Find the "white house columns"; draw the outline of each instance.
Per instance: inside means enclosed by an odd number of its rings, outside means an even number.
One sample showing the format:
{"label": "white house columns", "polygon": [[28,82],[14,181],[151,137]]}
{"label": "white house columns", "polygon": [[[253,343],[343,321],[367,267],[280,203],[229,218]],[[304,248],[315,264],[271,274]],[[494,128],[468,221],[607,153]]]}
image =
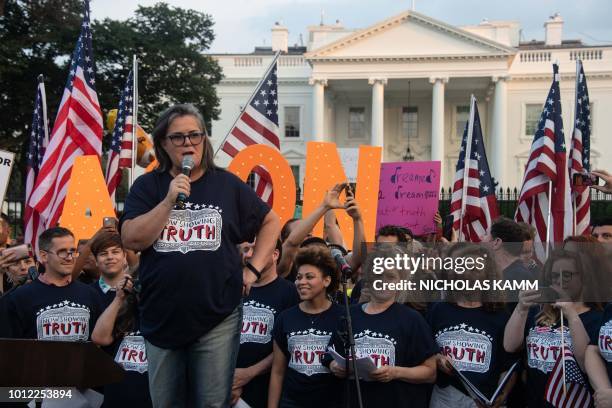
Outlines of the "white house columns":
{"label": "white house columns", "polygon": [[508,153],[507,140],[507,83],[508,77],[504,76],[492,77],[493,82],[495,83],[493,115],[492,122],[491,148],[490,150],[493,154],[491,162],[491,167],[492,176],[498,181],[500,186],[504,186],[506,181],[505,175],[506,163],[506,157]]}
{"label": "white house columns", "polygon": [[372,87],[372,92],[371,123],[372,127],[371,132],[371,146],[377,146],[384,147],[384,88],[387,83],[387,78],[370,78],[368,82]]}
{"label": "white house columns", "polygon": [[325,141],[324,126],[324,114],[325,110],[324,103],[324,89],[327,85],[327,79],[315,78],[311,78],[308,83],[313,86],[313,129],[312,140],[320,142]]}
{"label": "white house columns", "polygon": [[[429,82],[433,85],[432,94],[432,112],[431,135],[431,160],[444,162],[444,123],[445,85],[448,81],[448,77],[430,77]],[[440,179],[444,180],[442,174]]]}

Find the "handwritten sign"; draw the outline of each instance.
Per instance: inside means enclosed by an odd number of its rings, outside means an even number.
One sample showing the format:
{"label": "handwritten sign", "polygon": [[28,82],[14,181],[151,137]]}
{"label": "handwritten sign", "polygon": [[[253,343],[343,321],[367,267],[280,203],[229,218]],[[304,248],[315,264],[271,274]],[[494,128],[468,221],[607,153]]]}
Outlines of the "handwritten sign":
{"label": "handwritten sign", "polygon": [[441,162],[437,161],[429,162],[408,162],[386,163],[381,164],[379,193],[376,228],[377,230],[384,225],[396,225],[408,228],[416,235],[420,235],[437,232],[433,219],[438,208]]}

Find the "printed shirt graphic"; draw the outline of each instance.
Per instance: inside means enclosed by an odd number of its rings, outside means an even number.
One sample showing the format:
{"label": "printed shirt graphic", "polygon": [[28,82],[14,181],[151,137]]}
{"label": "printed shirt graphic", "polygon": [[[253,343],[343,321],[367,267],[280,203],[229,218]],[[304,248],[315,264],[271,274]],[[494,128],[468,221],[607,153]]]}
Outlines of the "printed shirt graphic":
{"label": "printed shirt graphic", "polygon": [[289,367],[302,374],[309,376],[316,374],[321,374],[330,373],[329,369],[322,365],[322,359],[325,353],[331,338],[332,332],[328,332],[312,328],[302,331],[292,332],[287,335],[287,340],[289,355]]}
{"label": "printed shirt graphic", "polygon": [[89,307],[66,300],[62,302],[47,306],[41,309],[37,312],[36,322],[38,339],[43,340],[71,341],[87,341],[89,337],[89,329],[90,311]]}
{"label": "printed shirt graphic", "polygon": [[274,317],[276,313],[275,309],[262,303],[253,300],[243,303],[243,313],[242,326],[240,340],[240,344],[247,343],[256,343],[265,344],[270,342],[272,337],[272,331],[274,324]]}
{"label": "printed shirt graphic", "polygon": [[122,366],[125,371],[135,371],[141,373],[141,374],[147,372],[148,366],[144,339],[139,332],[129,333],[122,339],[115,356],[115,361]]}
{"label": "printed shirt graphic", "polygon": [[436,341],[440,348],[442,354],[451,358],[456,369],[462,372],[468,372],[485,373],[489,371],[493,349],[493,338],[483,330],[478,329],[464,323],[455,326],[446,328],[436,333],[435,337]]}
{"label": "printed shirt graphic", "polygon": [[358,358],[368,356],[374,363],[377,367],[388,366],[395,366],[396,356],[395,347],[397,343],[395,339],[386,334],[379,333],[366,329],[359,333],[355,334],[355,352]]}
{"label": "printed shirt graphic", "polygon": [[[542,327],[538,326],[530,329],[526,341],[528,364],[529,368],[534,368],[544,373],[548,373],[552,370],[557,359],[561,354],[561,328]],[[563,326],[565,345],[573,350],[571,335],[569,329]]]}
{"label": "printed shirt graphic", "polygon": [[185,202],[186,210],[172,210],[167,224],[164,228],[160,237],[152,247],[158,252],[170,252],[179,251],[184,254],[193,251],[204,250],[211,251],[215,251],[221,246],[222,226],[222,219],[221,215],[222,211],[218,206],[194,204],[190,202]]}
{"label": "printed shirt graphic", "polygon": [[598,339],[591,339],[590,344],[598,346],[601,356],[606,363],[606,367],[609,379],[612,380],[612,304],[608,304],[604,311],[603,317],[600,323],[600,327],[598,331]]}

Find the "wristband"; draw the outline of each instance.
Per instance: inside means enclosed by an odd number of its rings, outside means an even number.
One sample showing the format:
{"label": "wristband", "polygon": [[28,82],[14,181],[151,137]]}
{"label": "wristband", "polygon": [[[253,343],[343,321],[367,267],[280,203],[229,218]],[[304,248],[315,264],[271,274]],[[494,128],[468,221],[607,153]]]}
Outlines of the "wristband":
{"label": "wristband", "polygon": [[251,263],[247,261],[245,264],[246,267],[252,272],[256,275],[258,281],[261,277],[261,272],[256,269]]}

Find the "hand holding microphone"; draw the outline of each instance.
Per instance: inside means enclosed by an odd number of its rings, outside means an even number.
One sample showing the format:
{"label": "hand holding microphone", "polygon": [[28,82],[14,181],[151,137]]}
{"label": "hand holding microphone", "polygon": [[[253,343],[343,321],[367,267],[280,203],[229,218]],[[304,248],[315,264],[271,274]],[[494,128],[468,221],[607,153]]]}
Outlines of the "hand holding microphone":
{"label": "hand holding microphone", "polygon": [[192,155],[185,155],[182,162],[181,169],[181,174],[177,175],[171,182],[169,188],[165,201],[171,206],[175,205],[180,209],[185,209],[185,201],[190,194],[190,173],[194,166],[194,163]]}

